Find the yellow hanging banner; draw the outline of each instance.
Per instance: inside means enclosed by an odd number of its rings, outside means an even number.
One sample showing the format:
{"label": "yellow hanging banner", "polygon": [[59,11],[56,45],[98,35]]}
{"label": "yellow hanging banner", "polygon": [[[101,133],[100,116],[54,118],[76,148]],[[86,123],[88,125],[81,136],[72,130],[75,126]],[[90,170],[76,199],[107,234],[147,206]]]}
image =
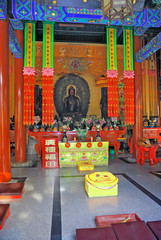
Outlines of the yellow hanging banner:
{"label": "yellow hanging banner", "polygon": [[51,68],[51,24],[46,24],[46,37],[45,41],[46,39],[45,50],[45,66],[47,69],[47,67]]}
{"label": "yellow hanging banner", "polygon": [[115,48],[114,33],[114,28],[109,28],[109,60],[110,60],[109,62],[110,66],[110,70],[115,70]]}
{"label": "yellow hanging banner", "polygon": [[131,70],[129,71],[133,70],[131,68],[131,33],[129,29],[126,29],[126,70]]}
{"label": "yellow hanging banner", "polygon": [[32,67],[33,55],[33,24],[31,23],[27,23],[27,60],[26,67]]}

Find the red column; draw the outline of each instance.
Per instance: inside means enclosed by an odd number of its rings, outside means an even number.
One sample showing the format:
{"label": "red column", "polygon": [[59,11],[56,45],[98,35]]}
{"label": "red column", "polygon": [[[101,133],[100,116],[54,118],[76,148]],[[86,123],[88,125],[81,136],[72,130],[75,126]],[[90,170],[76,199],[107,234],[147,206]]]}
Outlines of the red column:
{"label": "red column", "polygon": [[5,21],[0,21],[0,182],[7,182],[11,180],[11,172],[10,153],[10,133],[9,128],[10,124],[9,117],[9,29],[9,21],[8,19]]}
{"label": "red column", "polygon": [[157,105],[158,119],[158,127],[160,127],[160,82],[158,74],[157,77]]}
{"label": "red column", "polygon": [[142,136],[143,138],[143,109],[142,90],[142,72],[141,63],[135,61],[135,55],[141,48],[141,44],[140,37],[138,36],[134,36],[134,70],[135,74],[134,85],[134,89],[135,107],[134,111],[135,115],[134,118],[133,137],[133,157],[136,157],[136,152],[135,145]]}
{"label": "red column", "polygon": [[[26,162],[26,128],[23,124],[23,67],[24,63],[23,58],[15,58],[15,93],[14,91],[15,97],[15,101],[14,105],[15,111],[15,162],[20,162],[18,163]],[[18,40],[23,50],[23,31],[21,30],[15,30],[15,33]]]}

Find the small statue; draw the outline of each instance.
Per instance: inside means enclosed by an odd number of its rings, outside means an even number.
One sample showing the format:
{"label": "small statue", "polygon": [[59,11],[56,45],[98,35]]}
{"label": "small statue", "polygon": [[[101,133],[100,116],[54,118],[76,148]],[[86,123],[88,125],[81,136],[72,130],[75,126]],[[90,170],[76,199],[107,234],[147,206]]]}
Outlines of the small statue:
{"label": "small statue", "polygon": [[80,99],[76,96],[75,95],[75,88],[72,86],[71,86],[68,91],[68,95],[69,96],[65,97],[64,102],[64,116],[70,116],[72,117],[80,114],[80,106],[81,108]]}

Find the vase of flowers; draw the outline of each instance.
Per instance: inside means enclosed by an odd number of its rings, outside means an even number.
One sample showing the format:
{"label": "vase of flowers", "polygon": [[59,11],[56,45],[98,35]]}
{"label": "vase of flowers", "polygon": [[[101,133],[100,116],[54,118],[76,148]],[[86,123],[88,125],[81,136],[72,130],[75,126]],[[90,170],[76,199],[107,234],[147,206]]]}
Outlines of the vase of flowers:
{"label": "vase of flowers", "polygon": [[87,135],[88,131],[89,130],[83,129],[78,129],[76,130],[78,141],[80,141],[85,142],[86,140]]}

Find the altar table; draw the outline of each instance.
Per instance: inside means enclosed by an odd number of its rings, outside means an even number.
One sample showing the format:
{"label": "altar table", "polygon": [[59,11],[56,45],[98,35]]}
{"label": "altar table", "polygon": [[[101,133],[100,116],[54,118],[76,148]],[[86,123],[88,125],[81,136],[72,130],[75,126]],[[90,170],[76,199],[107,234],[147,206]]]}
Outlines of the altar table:
{"label": "altar table", "polygon": [[[64,133],[62,132],[57,131],[49,132],[45,131],[41,132],[40,131],[36,132],[28,131],[28,133],[29,135],[39,141],[38,142],[35,146],[35,149],[39,157],[41,157],[42,140],[42,138],[47,137],[58,137],[58,141],[62,141],[62,140]],[[77,131],[69,131],[68,133],[68,130],[66,134],[69,141],[74,141],[74,137],[75,139],[77,135],[76,132]]]}
{"label": "altar table", "polygon": [[[115,154],[118,154],[118,151],[120,147],[120,143],[116,140],[122,135],[126,133],[125,132],[126,128],[122,128],[124,129],[116,130],[100,131],[100,134],[102,141],[109,142],[109,146],[114,146],[115,152]],[[37,131],[39,132],[33,132],[28,130],[28,134],[32,137],[39,141],[38,142],[35,146],[35,149],[39,157],[41,156],[42,138],[45,137],[58,137],[58,140],[61,142],[64,134],[65,133],[57,131],[49,132],[45,131],[43,132]],[[93,140],[94,143],[97,135],[97,131],[88,131],[86,139],[87,143],[91,141],[91,137]],[[67,131],[66,136],[67,134],[68,141],[74,141],[74,139],[77,139],[77,134],[75,130],[73,131]]]}
{"label": "altar table", "polygon": [[79,161],[88,160],[92,161],[92,163],[96,166],[108,165],[109,147],[109,143],[107,142],[70,142],[66,143],[59,143],[59,166],[62,167],[75,167]]}
{"label": "altar table", "polygon": [[122,128],[124,129],[116,130],[100,131],[100,134],[102,141],[107,141],[109,142],[109,146],[114,146],[115,152],[116,156],[117,155],[120,148],[120,143],[117,139],[124,134],[125,134],[126,128]]}
{"label": "altar table", "polygon": [[147,138],[148,139],[157,139],[158,142],[161,142],[161,127],[157,127],[155,128],[143,128],[143,137]]}

